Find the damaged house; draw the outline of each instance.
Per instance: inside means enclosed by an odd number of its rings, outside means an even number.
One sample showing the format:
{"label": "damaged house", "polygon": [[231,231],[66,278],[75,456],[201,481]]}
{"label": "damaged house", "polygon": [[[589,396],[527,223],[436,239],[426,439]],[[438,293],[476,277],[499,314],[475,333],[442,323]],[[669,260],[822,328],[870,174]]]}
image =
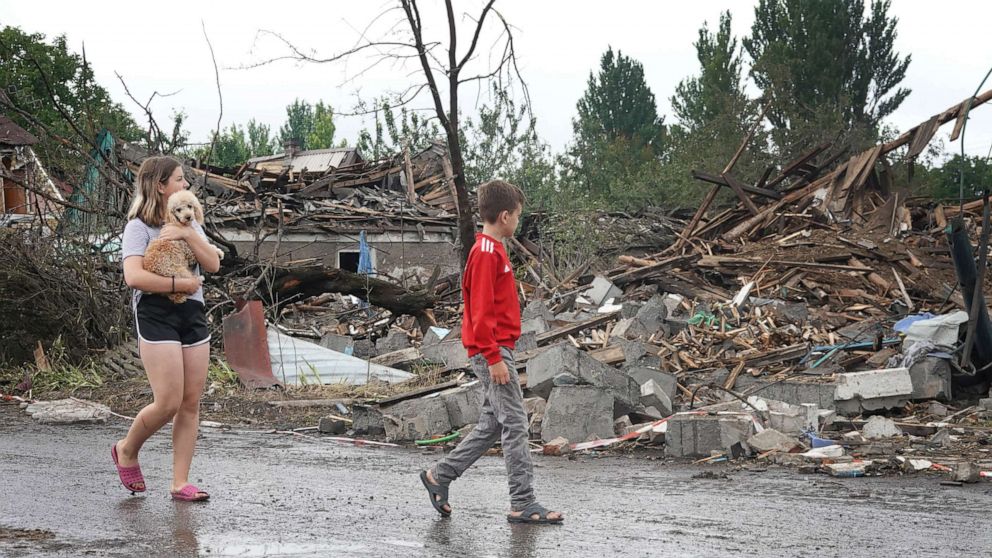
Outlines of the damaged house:
{"label": "damaged house", "polygon": [[[0,113],[0,226],[25,226],[34,223],[39,219],[45,221],[48,230],[54,230],[61,213],[61,206],[50,200],[63,200],[63,193],[50,177],[32,147],[39,140],[5,116]],[[48,195],[39,195],[43,191]]]}

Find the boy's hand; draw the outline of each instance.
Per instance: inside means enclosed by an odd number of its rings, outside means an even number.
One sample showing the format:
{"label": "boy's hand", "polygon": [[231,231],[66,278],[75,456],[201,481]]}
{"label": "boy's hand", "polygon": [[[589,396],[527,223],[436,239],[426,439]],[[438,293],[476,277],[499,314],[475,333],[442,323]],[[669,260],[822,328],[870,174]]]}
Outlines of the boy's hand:
{"label": "boy's hand", "polygon": [[505,362],[501,360],[500,362],[489,366],[490,375],[493,382],[498,385],[504,385],[509,383],[510,379],[509,371]]}

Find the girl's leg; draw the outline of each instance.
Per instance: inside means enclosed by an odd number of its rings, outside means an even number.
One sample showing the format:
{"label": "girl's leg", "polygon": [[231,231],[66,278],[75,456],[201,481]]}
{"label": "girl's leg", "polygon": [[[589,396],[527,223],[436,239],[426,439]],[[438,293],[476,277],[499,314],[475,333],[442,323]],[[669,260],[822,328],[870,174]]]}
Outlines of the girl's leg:
{"label": "girl's leg", "polygon": [[188,483],[188,476],[195,447],[198,430],[200,401],[207,375],[210,347],[208,342],[199,345],[182,349],[184,388],[182,392],[182,401],[175,416],[173,428],[173,438],[174,458],[172,491],[179,491]]}
{"label": "girl's leg", "polygon": [[184,384],[182,350],[179,343],[148,343],[141,340],[140,351],[143,366],[146,372],[153,394],[153,402],[140,411],[124,439],[117,442],[117,451],[120,464],[125,467],[134,466],[137,462],[138,454],[142,446],[148,438],[164,426],[177,412],[181,404]]}

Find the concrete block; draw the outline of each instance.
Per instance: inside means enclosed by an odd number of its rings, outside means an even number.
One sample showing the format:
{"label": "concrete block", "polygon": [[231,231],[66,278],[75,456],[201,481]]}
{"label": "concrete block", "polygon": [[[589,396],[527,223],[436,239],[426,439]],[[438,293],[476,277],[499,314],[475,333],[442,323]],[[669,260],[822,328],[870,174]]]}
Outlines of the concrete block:
{"label": "concrete block", "polygon": [[756,414],[770,428],[785,434],[797,436],[808,427],[810,420],[809,410],[804,407],[751,395],[748,399],[749,406],[739,400],[733,399],[725,402],[707,406],[701,409],[711,412],[724,412],[747,413]]}
{"label": "concrete block", "polygon": [[628,429],[632,427],[633,424],[628,415],[624,415],[614,421],[614,435],[621,436],[627,433]]}
{"label": "concrete block", "polygon": [[354,350],[354,340],[349,336],[348,336],[329,333],[322,336],[318,343],[321,346],[345,354],[353,354]]}
{"label": "concrete block", "polygon": [[944,401],[950,401],[952,392],[952,372],[949,362],[943,359],[928,356],[914,363],[909,369],[913,389],[911,398],[915,400],[921,400],[938,399]]}
{"label": "concrete block", "polygon": [[537,334],[534,332],[525,332],[527,333],[522,333],[516,342],[514,350],[517,352],[522,352],[534,350],[538,348],[537,340],[536,338]]}
{"label": "concrete block", "polygon": [[546,332],[551,329],[547,320],[542,317],[539,316],[521,321],[521,333],[531,333],[538,334]]}
{"label": "concrete block", "polygon": [[547,322],[553,321],[554,316],[544,300],[532,300],[524,307],[521,313],[522,320],[527,320],[538,317],[543,318]]}
{"label": "concrete block", "polygon": [[318,431],[325,434],[340,435],[345,433],[348,427],[346,422],[340,419],[333,417],[323,417],[319,419],[318,427]]}
{"label": "concrete block", "polygon": [[594,386],[570,386],[568,387],[556,387],[551,391],[542,425],[542,440],[548,442],[560,437],[577,443],[591,439],[614,437],[613,424],[614,397],[603,388]]}
{"label": "concrete block", "polygon": [[750,415],[729,413],[713,415],[675,415],[668,422],[668,428],[665,434],[666,454],[673,457],[709,457],[713,451],[732,452],[735,445],[747,450],[746,440],[755,434],[754,424]]}
{"label": "concrete block", "polygon": [[593,305],[599,306],[603,304],[609,299],[614,298],[618,298],[623,295],[623,291],[617,287],[610,281],[604,277],[597,275],[592,282],[592,287],[584,293],[584,296],[590,300]]}
{"label": "concrete block", "polygon": [[902,435],[902,431],[892,419],[876,415],[869,418],[865,425],[861,429],[862,434],[869,439],[876,439],[893,437]]}
{"label": "concrete block", "polygon": [[673,407],[671,399],[662,387],[658,383],[650,379],[640,386],[640,402],[646,407],[654,407],[664,417],[670,416],[673,412]]}
{"label": "concrete block", "polygon": [[485,395],[482,383],[478,380],[440,392],[437,396],[443,400],[448,411],[449,421],[452,428],[457,429],[469,424],[477,423],[481,413],[481,409]]}
{"label": "concrete block", "polygon": [[527,387],[534,394],[545,398],[549,398],[553,385],[554,377],[561,373],[566,372],[593,386],[603,387],[616,399],[614,416],[618,417],[627,414],[637,407],[639,396],[639,386],[627,375],[594,359],[586,353],[568,344],[558,344],[527,361]]}
{"label": "concrete block", "polygon": [[850,415],[859,414],[863,411],[869,411],[895,408],[905,405],[909,400],[913,392],[913,386],[908,368],[891,368],[876,370],[838,374],[836,382],[837,386],[834,397],[836,410],[841,414]]}
{"label": "concrete block", "polygon": [[411,347],[408,335],[403,331],[391,329],[386,336],[377,340],[376,345],[376,349],[379,354],[383,354]]}
{"label": "concrete block", "polygon": [[653,349],[649,346],[638,341],[629,340],[621,338],[616,338],[615,343],[623,348],[625,359],[625,367],[639,366],[659,369],[662,365],[662,360],[657,354],[657,349]]}
{"label": "concrete block", "polygon": [[663,296],[662,301],[666,308],[666,318],[673,318],[684,311],[682,304],[684,297],[680,295],[668,293]]}
{"label": "concrete block", "polygon": [[960,462],[955,468],[952,477],[952,479],[958,482],[971,483],[975,483],[979,481],[980,477],[980,470],[976,464],[971,462]]}
{"label": "concrete block", "polygon": [[386,435],[389,440],[398,441],[410,441],[448,434],[452,429],[446,404],[440,397],[431,397],[404,401],[383,409],[383,421]]}
{"label": "concrete block", "polygon": [[426,346],[435,345],[442,342],[443,340],[448,338],[451,334],[451,330],[434,326],[430,326],[424,335],[422,343],[422,346]]}
{"label": "concrete block", "polygon": [[769,428],[751,437],[747,441],[749,446],[757,452],[762,453],[769,451],[776,450],[783,453],[789,453],[801,446],[797,439],[786,435],[772,428]]}
{"label": "concrete block", "polygon": [[382,412],[378,408],[364,405],[354,405],[352,408],[352,428],[356,436],[380,436],[385,434],[385,431]]}
{"label": "concrete block", "polygon": [[358,339],[353,340],[352,349],[352,356],[363,359],[369,359],[378,355],[378,353],[370,339]]}
{"label": "concrete block", "polygon": [[650,367],[633,366],[623,370],[627,375],[634,379],[639,386],[650,380],[656,382],[668,396],[669,400],[674,401],[677,397],[677,384],[678,380],[675,375]]}
{"label": "concrete block", "polygon": [[621,339],[648,339],[653,332],[641,322],[637,317],[632,318],[625,318],[620,320],[615,324],[610,333],[610,338]]}
{"label": "concrete block", "polygon": [[443,365],[445,370],[467,369],[471,367],[467,353],[460,339],[455,340],[445,341],[434,345],[422,347],[421,351],[425,359],[434,363]]}
{"label": "concrete block", "polygon": [[650,330],[657,331],[661,328],[664,320],[669,317],[669,313],[668,308],[665,303],[665,298],[659,295],[655,295],[648,300],[644,304],[638,311],[635,317]]}
{"label": "concrete block", "polygon": [[992,398],[981,398],[979,401],[979,407],[984,410],[988,411],[992,411]]}
{"label": "concrete block", "polygon": [[738,390],[755,385],[759,386],[756,391],[748,391],[762,398],[784,402],[794,405],[815,404],[819,409],[835,410],[835,402],[834,398],[836,387],[834,383],[817,383],[793,381],[772,382],[765,380],[758,380],[742,374],[736,385]]}
{"label": "concrete block", "polygon": [[543,455],[550,456],[559,456],[571,453],[570,441],[562,437],[558,437],[545,444],[542,450]]}
{"label": "concrete block", "polygon": [[643,306],[643,303],[630,301],[626,301],[621,305],[621,309],[620,318],[631,318],[635,317],[640,308]]}

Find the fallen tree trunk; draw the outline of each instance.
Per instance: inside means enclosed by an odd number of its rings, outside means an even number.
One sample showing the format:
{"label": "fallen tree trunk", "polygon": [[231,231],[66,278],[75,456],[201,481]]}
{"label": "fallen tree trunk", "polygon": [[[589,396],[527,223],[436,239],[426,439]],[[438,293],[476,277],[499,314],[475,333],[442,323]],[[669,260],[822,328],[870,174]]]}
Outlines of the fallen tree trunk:
{"label": "fallen tree trunk", "polygon": [[288,303],[298,301],[304,298],[332,292],[355,296],[371,304],[388,310],[395,315],[405,314],[421,317],[435,304],[436,298],[428,293],[411,291],[390,282],[341,269],[325,267],[313,267],[298,269],[278,269],[269,283],[263,285],[258,289],[262,298],[267,304],[275,304],[280,307]]}

